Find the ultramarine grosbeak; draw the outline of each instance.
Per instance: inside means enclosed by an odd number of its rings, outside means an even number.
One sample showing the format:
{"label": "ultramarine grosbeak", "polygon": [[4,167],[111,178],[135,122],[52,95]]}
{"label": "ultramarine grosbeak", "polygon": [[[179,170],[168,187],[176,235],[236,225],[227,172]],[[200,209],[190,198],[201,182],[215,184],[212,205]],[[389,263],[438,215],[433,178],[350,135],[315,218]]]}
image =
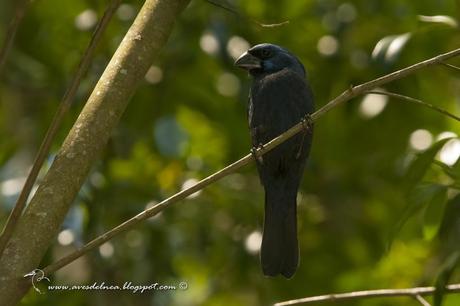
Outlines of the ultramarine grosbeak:
{"label": "ultramarine grosbeak", "polygon": [[265,191],[265,213],[262,244],[261,249],[261,261],[263,273],[268,276],[274,276],[281,274],[287,278],[291,278],[297,269],[299,261],[299,247],[298,249],[296,206],[297,193],[311,145],[313,127],[309,116],[314,110],[314,101],[312,92],[306,78],[305,69],[299,59],[287,50],[277,45],[264,43],[251,48],[236,60],[235,65],[248,71],[253,79],[249,97],[248,116],[251,137],[254,148],[261,146],[303,120],[306,125],[305,131],[294,136],[256,160],[257,167],[260,179]]}

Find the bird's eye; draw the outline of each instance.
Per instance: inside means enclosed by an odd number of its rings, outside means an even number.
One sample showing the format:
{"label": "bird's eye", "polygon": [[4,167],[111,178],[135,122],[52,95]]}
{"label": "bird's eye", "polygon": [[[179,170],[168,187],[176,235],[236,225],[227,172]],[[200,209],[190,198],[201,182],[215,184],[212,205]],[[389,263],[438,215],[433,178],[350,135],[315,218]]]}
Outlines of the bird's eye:
{"label": "bird's eye", "polygon": [[271,51],[267,49],[262,49],[261,51],[261,55],[263,58],[267,58],[271,56]]}

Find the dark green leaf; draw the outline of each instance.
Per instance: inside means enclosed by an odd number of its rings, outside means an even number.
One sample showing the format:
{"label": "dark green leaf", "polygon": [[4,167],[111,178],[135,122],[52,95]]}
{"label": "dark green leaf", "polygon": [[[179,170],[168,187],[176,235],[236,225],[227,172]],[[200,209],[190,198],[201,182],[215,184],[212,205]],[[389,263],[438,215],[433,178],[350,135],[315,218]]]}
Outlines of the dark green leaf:
{"label": "dark green leaf", "polygon": [[448,188],[444,186],[438,186],[434,192],[433,196],[431,198],[428,202],[425,210],[424,217],[423,232],[426,239],[431,240],[437,233],[441,223],[443,216],[446,204],[447,198],[447,192]]}
{"label": "dark green leaf", "polygon": [[436,289],[433,296],[434,300],[434,306],[441,306],[445,292],[445,287],[447,286],[451,276],[460,258],[460,251],[456,251],[449,256],[442,266],[436,280],[436,284],[435,285]]}
{"label": "dark green leaf", "polygon": [[441,249],[443,253],[451,253],[455,251],[460,251],[460,194],[458,194],[448,201],[445,208],[442,222],[438,232],[439,232],[439,236]]}
{"label": "dark green leaf", "polygon": [[421,181],[432,162],[438,152],[450,138],[446,138],[439,141],[434,144],[428,149],[420,154],[413,160],[406,173],[405,182],[405,189],[408,191],[415,187],[415,185]]}
{"label": "dark green leaf", "polygon": [[456,180],[456,181],[460,179],[460,172],[456,169],[454,167],[455,165],[451,167],[440,161],[436,160],[434,160],[433,163],[440,167],[446,175],[447,175],[454,180]]}
{"label": "dark green leaf", "polygon": [[446,192],[446,187],[442,185],[432,184],[427,185],[421,185],[414,189],[408,194],[407,199],[408,202],[402,213],[400,218],[396,224],[390,232],[389,243],[388,248],[396,236],[401,230],[402,228],[409,219],[424,208],[428,206],[433,202],[439,202],[442,194]]}
{"label": "dark green leaf", "polygon": [[449,170],[449,174],[446,170],[446,174],[447,174],[453,178],[457,183],[460,183],[460,158],[455,164],[450,167],[448,167],[450,171]]}

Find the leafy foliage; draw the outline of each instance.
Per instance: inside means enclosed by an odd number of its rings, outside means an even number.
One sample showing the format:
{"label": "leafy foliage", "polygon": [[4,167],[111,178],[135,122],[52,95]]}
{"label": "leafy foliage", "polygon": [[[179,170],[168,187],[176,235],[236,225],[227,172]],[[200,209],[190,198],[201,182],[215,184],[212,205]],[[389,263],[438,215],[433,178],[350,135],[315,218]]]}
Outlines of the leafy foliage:
{"label": "leafy foliage", "polygon": [[[66,305],[100,304],[127,305],[263,305],[290,298],[331,292],[386,287],[405,287],[459,281],[458,271],[443,268],[443,262],[458,250],[460,231],[459,221],[460,153],[458,122],[432,111],[386,97],[371,96],[350,102],[331,111],[316,124],[312,153],[299,196],[299,239],[301,247],[301,267],[292,280],[263,278],[256,249],[262,224],[263,193],[253,165],[232,175],[173,207],[130,232],[115,239],[50,277],[53,284],[91,284],[95,282],[122,285],[126,282],[144,285],[155,283],[176,285],[187,280],[188,290],[153,291],[137,294],[127,291],[49,291],[42,296],[30,291],[23,305]],[[272,2],[253,0],[221,2],[235,8],[239,16],[203,1],[193,1],[176,25],[174,34],[140,86],[109,145],[89,177],[54,244],[42,264],[46,265],[144,209],[248,153],[250,148],[246,117],[249,78],[233,66],[233,61],[250,43],[271,42],[285,46],[298,56],[305,65],[319,107],[353,84],[358,84],[458,46],[457,1],[300,0]],[[95,16],[100,17],[107,1],[69,1],[47,0],[33,2],[22,24],[0,83],[0,224],[6,219],[58,103],[89,39]],[[439,65],[387,86],[385,90],[411,96],[458,114],[458,72]],[[55,145],[53,155],[68,131],[92,88],[132,21],[141,4],[137,1],[126,1],[110,25],[72,109]],[[0,9],[0,39],[4,34],[13,9],[11,0]],[[459,305],[460,297],[444,296],[444,305]],[[262,27],[256,23],[279,23],[287,20],[288,24],[276,27]],[[388,305],[388,301],[378,299],[362,303],[366,305]],[[394,299],[391,305],[409,305],[413,300]],[[439,271],[449,271],[449,278],[437,278]]]}

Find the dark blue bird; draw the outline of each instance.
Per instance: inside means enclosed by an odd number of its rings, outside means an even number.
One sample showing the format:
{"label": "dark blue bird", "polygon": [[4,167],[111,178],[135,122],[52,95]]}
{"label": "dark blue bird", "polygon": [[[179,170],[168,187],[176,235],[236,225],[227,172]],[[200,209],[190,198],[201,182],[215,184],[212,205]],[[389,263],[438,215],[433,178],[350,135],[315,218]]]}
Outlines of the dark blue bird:
{"label": "dark blue bird", "polygon": [[[250,132],[253,146],[258,147],[279,135],[301,121],[314,111],[314,102],[312,92],[306,80],[306,72],[301,62],[291,53],[285,49],[276,45],[264,43],[254,46],[236,60],[235,65],[241,68],[248,70],[253,79],[249,99],[248,115]],[[312,125],[303,133],[298,134],[267,153],[256,162],[261,182],[265,190],[265,213],[263,235],[261,250],[261,260],[263,273],[268,276],[274,276],[281,274],[288,278],[292,277],[298,267],[299,253],[297,236],[296,201],[297,193],[311,145],[312,139]]]}

